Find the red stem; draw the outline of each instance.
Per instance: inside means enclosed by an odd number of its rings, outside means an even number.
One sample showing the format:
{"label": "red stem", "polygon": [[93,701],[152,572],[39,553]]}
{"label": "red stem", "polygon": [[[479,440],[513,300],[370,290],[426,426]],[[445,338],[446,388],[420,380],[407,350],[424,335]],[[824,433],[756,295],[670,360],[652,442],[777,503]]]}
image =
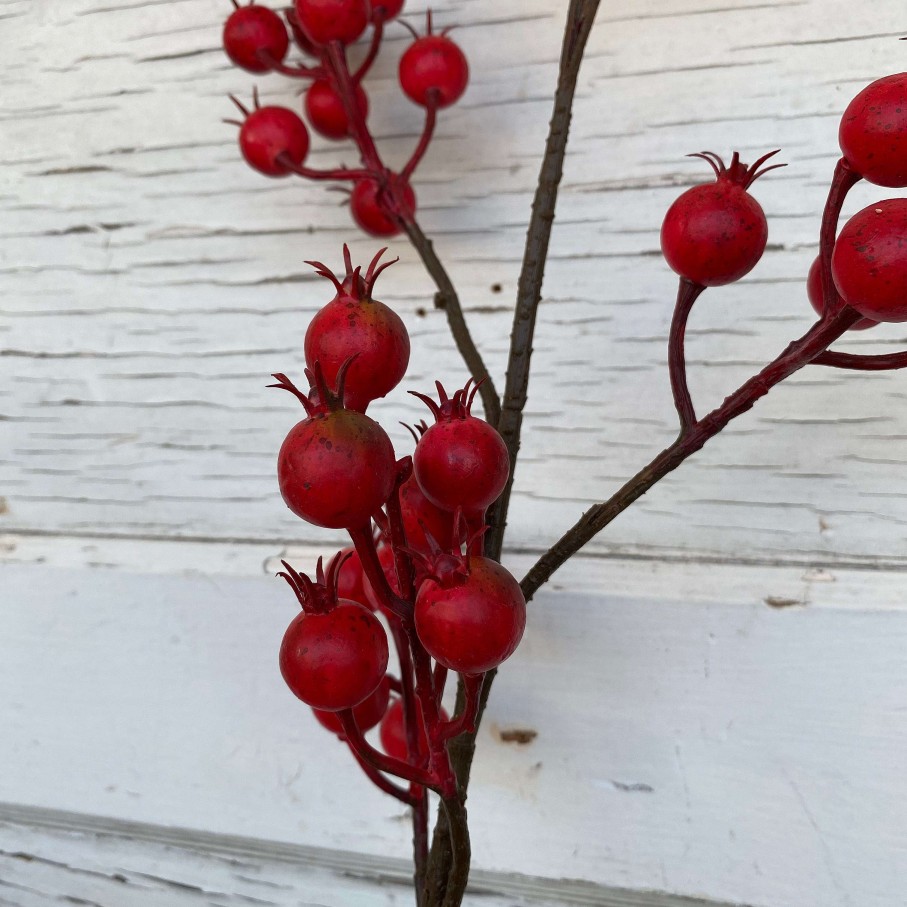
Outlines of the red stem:
{"label": "red stem", "polygon": [[425,154],[433,137],[437,116],[437,108],[438,90],[433,88],[429,92],[424,127],[418,143],[410,159],[400,173],[404,181],[408,181],[418,166]]}
{"label": "red stem", "polygon": [[352,77],[354,84],[358,86],[370,70],[378,55],[383,35],[384,25],[384,7],[379,7],[375,9],[373,18],[374,26],[368,54]]}
{"label": "red stem", "polygon": [[907,368],[907,352],[879,355],[860,355],[831,352],[825,352],[813,359],[811,364],[850,370],[867,371],[880,371]]}
{"label": "red stem", "polygon": [[463,675],[462,677],[465,693],[465,704],[460,714],[454,719],[441,727],[441,735],[443,740],[452,739],[465,732],[474,733],[475,725],[481,698],[481,693],[485,678],[485,674],[478,675]]}
{"label": "red stem", "polygon": [[406,457],[397,463],[397,480],[391,496],[386,505],[390,541],[394,555],[397,577],[402,596],[410,602],[414,601],[415,593],[412,559],[405,549],[407,542],[400,500],[400,489],[412,473],[412,457]]}
{"label": "red stem", "polygon": [[375,750],[364,738],[353,715],[352,708],[336,712],[341,722],[347,741],[358,757],[376,770],[397,776],[407,781],[438,791],[438,779],[432,774],[414,766]]}
{"label": "red stem", "polygon": [[822,318],[802,337],[792,343],[774,360],[730,395],[721,405],[695,424],[690,431],[657,456],[607,501],[593,507],[542,556],[522,580],[521,586],[528,601],[556,570],[636,500],[703,446],[732,420],[750,409],[776,385],[815,359],[863,316],[846,305],[837,315]]}
{"label": "red stem", "polygon": [[286,152],[282,152],[274,160],[294,173],[298,175],[312,180],[353,181],[363,178],[369,178],[373,175],[367,170],[353,170],[343,167],[330,170],[314,170],[295,163]]}
{"label": "red stem", "polygon": [[828,317],[836,314],[843,306],[843,301],[840,297],[834,284],[831,272],[831,260],[837,233],[837,226],[844,201],[849,191],[862,177],[851,168],[847,160],[842,157],[836,165],[825,206],[820,229],[820,255],[824,311]]}
{"label": "red stem", "polygon": [[688,386],[685,357],[685,334],[688,317],[696,300],[706,288],[702,285],[681,277],[679,284],[678,293],[670,331],[668,351],[669,372],[674,401],[680,420],[681,436],[687,433],[696,421],[695,410]]}
{"label": "red stem", "polygon": [[347,742],[353,755],[360,767],[366,775],[380,790],[411,807],[415,808],[416,800],[411,791],[407,791],[390,781],[365,760],[347,740]]}
{"label": "red stem", "polygon": [[324,76],[324,69],[321,67],[307,67],[303,66],[295,67],[290,66],[278,60],[266,51],[260,51],[257,55],[259,59],[273,70],[291,78],[317,79]]}
{"label": "red stem", "polygon": [[406,622],[411,622],[413,608],[412,604],[394,593],[391,588],[378,557],[370,525],[356,529],[348,529],[349,534],[361,562],[364,572],[381,604],[390,612]]}
{"label": "red stem", "polygon": [[324,59],[329,75],[340,98],[350,125],[351,133],[360,151],[363,163],[376,177],[386,175],[387,170],[381,159],[356,98],[355,83],[349,70],[344,47],[340,42],[334,41],[326,46]]}

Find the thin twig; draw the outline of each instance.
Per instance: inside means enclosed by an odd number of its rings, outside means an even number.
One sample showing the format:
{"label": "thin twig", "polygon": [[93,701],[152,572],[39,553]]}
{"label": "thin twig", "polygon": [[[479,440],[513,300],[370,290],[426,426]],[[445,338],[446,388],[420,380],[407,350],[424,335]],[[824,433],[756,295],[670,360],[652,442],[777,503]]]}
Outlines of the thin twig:
{"label": "thin twig", "polygon": [[424,234],[416,220],[412,218],[401,222],[413,246],[416,250],[437,287],[436,306],[444,310],[457,347],[475,381],[486,379],[479,389],[487,422],[496,425],[500,412],[500,402],[492,380],[468,329],[458,295],[449,276],[434,250],[433,243]]}
{"label": "thin twig", "polygon": [[559,186],[561,181],[577,80],[585,48],[600,0],[571,0],[568,12],[553,112],[529,225],[512,329],[506,384],[498,428],[508,448],[511,464],[511,475],[503,494],[491,511],[489,521],[491,528],[485,540],[486,553],[495,560],[500,558],[520,440],[523,412],[526,403],[534,334]]}
{"label": "thin twig", "polygon": [[706,287],[692,282],[682,277],[679,282],[678,294],[671,326],[668,348],[669,373],[675,405],[679,416],[681,436],[689,431],[696,421],[695,411],[688,385],[685,354],[685,335],[688,318],[696,300]]}
{"label": "thin twig", "polygon": [[701,448],[733,419],[747,411],[776,385],[812,361],[862,317],[854,310],[846,307],[834,317],[818,321],[804,336],[790,344],[782,353],[758,374],[743,384],[718,407],[694,425],[689,431],[656,457],[607,501],[592,508],[534,565],[521,582],[521,586],[528,601],[553,573],[606,526],[653,486]]}
{"label": "thin twig", "polygon": [[883,371],[907,368],[907,352],[901,352],[890,354],[867,355],[848,354],[828,351],[818,356],[809,364],[849,370],[866,371]]}

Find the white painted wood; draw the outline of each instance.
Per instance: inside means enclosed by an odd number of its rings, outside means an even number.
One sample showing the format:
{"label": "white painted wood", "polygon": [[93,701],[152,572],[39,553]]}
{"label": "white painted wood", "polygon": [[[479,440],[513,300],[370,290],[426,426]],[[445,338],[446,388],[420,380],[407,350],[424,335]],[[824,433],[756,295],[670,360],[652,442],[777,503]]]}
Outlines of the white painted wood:
{"label": "white painted wood", "polygon": [[[378,245],[357,235],[333,192],[298,181],[269,181],[243,167],[224,117],[227,91],[248,95],[255,79],[230,67],[216,45],[227,0],[70,0],[66,3],[3,3],[3,83],[0,195],[5,213],[0,264],[0,446],[7,511],[0,519],[8,530],[285,540],[324,538],[291,518],[275,493],[274,452],[298,413],[291,398],[263,389],[272,370],[300,373],[303,326],[328,293],[302,261],[313,256],[337,264],[344,238],[363,259]],[[809,323],[801,280],[815,248],[818,215],[836,152],[836,118],[850,95],[867,80],[903,67],[901,3],[876,0],[871,13],[846,0],[791,2],[645,0],[632,9],[604,6],[584,71],[540,327],[510,544],[537,549],[571,523],[588,502],[605,496],[671,438],[675,426],[663,361],[674,280],[656,253],[660,217],[679,189],[704,173],[685,153],[705,147],[753,155],[779,145],[791,166],[759,183],[756,193],[771,216],[772,250],[754,274],[736,288],[707,294],[692,319],[692,385],[701,406],[713,404]],[[905,377],[842,375],[816,370],[778,391],[628,514],[594,546],[598,551],[903,563],[906,493],[891,477],[903,463]],[[549,111],[563,4],[552,0],[435,3],[441,23],[457,23],[472,62],[473,82],[463,104],[446,113],[418,181],[422,218],[460,286],[481,346],[499,381],[528,206]],[[383,297],[400,308],[413,333],[415,353],[406,388],[463,376],[440,313],[430,310],[430,284],[403,242],[393,242],[403,261],[381,281]],[[399,95],[392,74],[406,34],[396,26],[372,83],[373,127],[391,160],[403,160],[419,126],[418,112]],[[375,409],[404,451],[407,437],[395,422],[419,418],[420,406],[401,390]],[[847,347],[873,352],[907,340],[903,329],[891,328],[850,340]],[[295,84],[273,75],[258,80],[268,101],[294,103]],[[330,164],[338,151],[318,145],[313,164]],[[861,187],[850,209],[881,193]]]}
{"label": "white painted wood", "polygon": [[[399,811],[376,795],[282,687],[275,667],[277,642],[293,610],[281,585],[267,576],[280,553],[307,564],[329,537],[291,519],[275,491],[274,453],[299,412],[264,386],[271,371],[300,372],[304,324],[327,297],[303,259],[337,262],[344,239],[365,259],[378,245],[357,235],[333,193],[299,182],[263,180],[242,166],[228,127],[227,92],[249,93],[254,79],[230,67],[216,45],[227,0],[0,0],[0,534],[0,801],[18,805],[0,826],[0,902],[25,907],[81,898],[106,905],[277,902],[407,903],[400,889],[375,886],[387,861],[406,857],[408,832]],[[530,903],[511,877],[549,880],[536,898],[593,890],[593,904],[674,907],[677,898],[626,894],[650,889],[758,907],[902,907],[907,886],[907,670],[904,594],[906,375],[853,375],[806,372],[775,392],[620,520],[538,598],[525,646],[500,678],[481,739],[472,798],[478,876],[498,893],[480,904]],[[664,359],[674,281],[657,253],[660,221],[673,196],[703,173],[682,155],[705,147],[750,157],[780,145],[790,165],[755,188],[771,219],[771,250],[756,272],[734,289],[705,294],[691,321],[689,356],[699,409],[714,404],[810,323],[802,287],[836,150],[836,121],[848,98],[871,78],[904,68],[902,3],[832,0],[640,0],[630,9],[604,4],[584,68],[545,294],[510,537],[510,563],[518,572],[591,502],[605,496],[674,436]],[[460,23],[474,78],[463,104],[446,113],[417,183],[422,218],[459,286],[477,337],[500,384],[528,206],[547,124],[564,4],[550,0],[440,0],[439,21]],[[382,297],[402,311],[415,342],[406,386],[373,409],[407,451],[397,420],[421,417],[404,389],[463,375],[441,314],[431,310],[431,287],[410,250],[395,241],[401,262],[381,280]],[[371,81],[372,124],[391,160],[403,161],[421,124],[394,84],[393,70],[406,35],[396,29]],[[358,855],[374,876],[364,884],[281,862],[317,848]],[[251,882],[210,843],[227,834],[260,847]],[[850,339],[843,347],[870,353],[905,345],[907,334],[895,326]],[[294,104],[295,85],[271,76],[259,80],[266,100]],[[49,829],[67,810],[82,818],[82,838]],[[502,742],[501,728],[539,731],[526,748]],[[109,875],[125,869],[157,877],[124,886]],[[160,829],[178,826],[198,833],[178,846]],[[848,212],[885,194],[859,187]],[[314,165],[332,164],[337,149],[315,146]]]}
{"label": "white painted wood", "polygon": [[[578,582],[539,596],[524,643],[497,683],[480,741],[470,802],[478,869],[554,879],[579,879],[609,887],[644,889],[757,905],[895,907],[906,887],[903,756],[907,738],[907,616],[889,574],[861,570],[807,574],[801,569],[589,560],[580,565]],[[0,725],[0,801],[404,859],[410,832],[399,808],[370,789],[344,754],[285,690],[276,669],[276,645],[295,608],[281,582],[266,576],[140,574],[127,570],[7,564],[0,575],[6,600],[0,659]],[[501,730],[537,731],[529,745],[507,744]],[[863,607],[848,607],[851,589]]]}
{"label": "white painted wood", "polygon": [[[76,891],[79,903],[115,904],[119,907],[195,906],[201,897],[211,905],[263,904],[284,907],[318,907],[339,902],[354,907],[397,907],[411,902],[411,866],[404,861],[243,838],[111,820],[98,821],[78,814],[0,806],[0,904],[12,903],[17,907],[38,907],[72,900]],[[636,892],[562,880],[553,881],[506,874],[475,871],[465,907],[511,907],[515,903],[544,907],[591,905],[598,907],[731,907],[712,901],[694,900],[657,892]]]}

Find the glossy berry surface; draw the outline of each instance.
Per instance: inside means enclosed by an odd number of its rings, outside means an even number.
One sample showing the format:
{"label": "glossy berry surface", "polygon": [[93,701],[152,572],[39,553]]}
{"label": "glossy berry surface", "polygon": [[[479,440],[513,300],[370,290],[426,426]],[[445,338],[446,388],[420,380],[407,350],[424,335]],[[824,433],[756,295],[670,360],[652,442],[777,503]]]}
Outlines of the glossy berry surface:
{"label": "glossy berry surface", "polygon": [[[380,736],[381,748],[387,755],[402,761],[410,761],[405,725],[404,707],[402,699],[396,698],[391,704],[383,718],[380,729]],[[428,752],[428,743],[424,722],[420,720],[419,725],[419,743],[421,752]],[[441,707],[440,712],[441,721],[450,721],[447,711]]]}
{"label": "glossy berry surface", "polygon": [[232,62],[249,72],[258,73],[269,72],[273,67],[273,61],[283,62],[289,47],[289,39],[285,25],[277,13],[267,7],[250,5],[237,8],[226,21],[223,33],[223,43],[225,51]]}
{"label": "glossy berry surface", "polygon": [[[358,726],[363,733],[378,725],[382,720],[387,712],[390,699],[390,682],[385,676],[375,691],[353,708],[353,714]],[[320,724],[328,730],[340,736],[344,735],[343,728],[339,718],[335,712],[313,709],[313,713]]]}
{"label": "glossy berry surface", "polygon": [[382,428],[366,416],[352,410],[340,409],[299,422],[290,432],[282,444],[278,457],[278,480],[281,493],[288,507],[298,516],[315,525],[330,528],[362,527],[387,500],[394,486],[396,470],[392,443]]}
{"label": "glossy berry surface", "polygon": [[907,187],[907,73],[900,73],[882,78],[868,85],[850,102],[843,115],[839,130],[839,143],[845,157],[853,169],[868,181],[885,187],[900,188]]}
{"label": "glossy berry surface", "polygon": [[309,136],[304,122],[291,110],[275,106],[267,106],[254,110],[242,124],[239,135],[239,144],[243,156],[251,167],[268,176],[279,177],[288,175],[291,171],[285,163],[278,159],[285,154],[293,164],[302,165],[309,150]]}
{"label": "glossy berry surface", "polygon": [[[817,256],[809,270],[807,280],[807,293],[810,304],[818,315],[823,316],[825,311],[821,274],[821,258]],[[878,322],[869,319],[863,318],[851,327],[850,330],[861,331],[876,326]]]}
{"label": "glossy berry surface", "polygon": [[865,208],[850,219],[841,231],[834,248],[832,259],[832,271],[835,283],[843,299],[865,317],[881,322],[907,322],[907,199],[888,199]]}
{"label": "glossy berry surface", "polygon": [[335,711],[355,706],[375,691],[384,677],[388,661],[388,646],[385,631],[375,616],[361,605],[342,600],[327,613],[300,613],[288,627],[280,648],[279,663],[282,676],[293,693],[304,702],[316,709]]}
{"label": "glossy berry surface", "polygon": [[496,429],[470,412],[476,389],[468,390],[472,382],[449,398],[439,383],[440,404],[436,404],[425,395],[416,394],[431,408],[436,421],[419,440],[413,456],[414,474],[423,493],[430,502],[443,510],[453,511],[459,508],[471,513],[483,511],[500,496],[509,478],[510,464],[506,445]]}
{"label": "glossy berry surface", "polygon": [[[333,140],[342,140],[350,135],[350,125],[341,98],[326,79],[315,79],[306,92],[304,106],[308,121],[314,130],[326,138]],[[364,118],[368,112],[368,100],[365,91],[357,84],[356,89],[356,98],[359,110]]]}
{"label": "glossy berry surface", "polygon": [[310,323],[305,335],[304,350],[307,364],[311,367],[318,362],[328,384],[334,385],[341,369],[349,362],[346,370],[344,400],[349,409],[364,411],[370,402],[385,396],[399,384],[405,374],[410,359],[410,339],[402,319],[388,306],[372,297],[371,292],[379,270],[380,252],[371,263],[364,282],[356,280],[353,274],[348,274],[336,297],[319,311]]}
{"label": "glossy berry surface", "polygon": [[427,651],[439,662],[452,670],[467,674],[482,673],[498,666],[516,650],[524,631],[526,619],[526,603],[518,582],[501,564],[484,557],[469,557],[465,563],[466,576],[459,573],[443,578],[441,582],[428,577],[420,587],[415,602],[415,620],[418,636]]}
{"label": "glossy berry surface", "polygon": [[457,101],[465,92],[469,78],[469,68],[465,55],[455,42],[443,35],[428,35],[415,40],[402,56],[399,65],[399,77],[404,93],[418,105],[427,106],[433,102],[440,108],[448,107]]}
{"label": "glossy berry surface", "polygon": [[[350,199],[350,207],[353,218],[359,227],[372,236],[385,238],[395,236],[401,232],[401,228],[393,213],[392,207],[394,203],[387,192],[383,191],[375,180],[361,179],[354,184]],[[410,217],[414,215],[416,208],[416,196],[410,184],[406,182],[401,185],[400,192],[402,196],[403,208],[402,215]]]}
{"label": "glossy berry surface", "polygon": [[418,551],[426,553],[432,549],[426,534],[427,532],[441,548],[446,550],[454,546],[454,520],[450,511],[441,509],[428,500],[413,474],[400,488],[400,503],[405,532],[408,546]]}
{"label": "glossy berry surface", "polygon": [[295,11],[300,26],[308,37],[315,43],[321,45],[336,41],[346,44],[354,42],[364,32],[369,20],[369,7],[368,0],[295,0]]}
{"label": "glossy berry surface", "polygon": [[667,263],[679,275],[696,284],[707,287],[725,285],[740,279],[756,265],[764,252],[768,235],[767,222],[761,206],[747,191],[748,186],[763,173],[773,168],[758,169],[771,155],[762,157],[751,167],[741,164],[736,152],[729,167],[716,155],[705,152],[696,156],[708,160],[716,175],[716,182],[695,186],[683,193],[670,207],[663,222],[661,233],[661,248]]}

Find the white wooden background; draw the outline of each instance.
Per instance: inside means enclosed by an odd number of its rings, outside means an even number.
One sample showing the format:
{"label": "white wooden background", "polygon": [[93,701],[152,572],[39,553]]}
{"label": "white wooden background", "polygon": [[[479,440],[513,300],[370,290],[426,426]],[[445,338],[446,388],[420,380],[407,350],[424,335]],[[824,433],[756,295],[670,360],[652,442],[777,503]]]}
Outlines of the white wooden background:
{"label": "white wooden background", "polygon": [[[276,645],[295,607],[272,574],[275,557],[289,553],[302,566],[337,540],[293,519],[276,493],[274,453],[298,414],[291,399],[264,388],[271,371],[301,372],[304,325],[329,294],[302,260],[337,262],[344,239],[363,260],[378,246],[356,234],[335,194],[301,182],[264,180],[239,162],[225,94],[249,95],[254,78],[230,67],[218,46],[226,0],[0,0],[0,597],[0,904],[404,904],[408,827],[283,688],[276,670]],[[797,375],[616,523],[533,604],[525,644],[498,681],[481,739],[471,803],[476,842],[477,903],[651,905],[717,903],[780,907],[894,907],[907,903],[907,613],[905,607],[907,375],[841,375],[817,370]],[[583,73],[541,318],[507,560],[518,572],[592,501],[605,497],[675,433],[664,359],[674,280],[657,253],[660,217],[676,193],[706,172],[683,154],[704,148],[753,156],[779,146],[790,165],[754,188],[770,217],[770,253],[743,284],[703,296],[690,328],[691,385],[701,408],[713,404],[810,323],[802,282],[816,247],[818,216],[836,155],[836,121],[848,98],[871,78],[904,69],[902,2],[829,0],[640,0],[632,6],[604,1]],[[548,116],[565,4],[549,0],[444,0],[433,5],[469,53],[474,77],[464,102],[447,113],[417,182],[422,220],[459,285],[482,349],[500,382],[521,244]],[[405,451],[399,420],[421,417],[405,389],[464,377],[427,279],[407,246],[394,243],[402,260],[379,285],[413,332],[414,359],[406,385],[374,409]],[[406,33],[394,28],[372,80],[372,125],[392,160],[404,160],[421,123],[392,78]],[[907,330],[893,327],[855,336],[844,348],[871,353],[907,344]],[[293,104],[296,85],[274,76],[257,79],[266,100]],[[332,165],[338,149],[318,145],[312,165]],[[513,728],[538,732],[529,745],[505,742]],[[883,194],[860,186],[849,212]]]}

